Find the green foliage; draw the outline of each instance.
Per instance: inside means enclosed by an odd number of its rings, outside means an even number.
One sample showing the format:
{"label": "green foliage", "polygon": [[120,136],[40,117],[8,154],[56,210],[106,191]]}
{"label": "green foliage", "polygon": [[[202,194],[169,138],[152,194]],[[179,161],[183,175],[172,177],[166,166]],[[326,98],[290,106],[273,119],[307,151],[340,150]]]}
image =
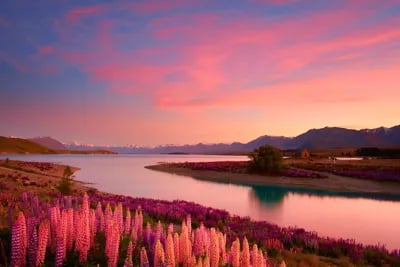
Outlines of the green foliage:
{"label": "green foliage", "polygon": [[0,266],[7,266],[9,262],[10,258],[10,255],[8,254],[11,249],[10,244],[11,246],[11,233],[9,228],[4,228],[0,230]]}
{"label": "green foliage", "polygon": [[60,181],[57,187],[57,188],[62,194],[66,195],[70,195],[72,192],[73,177],[73,173],[70,167],[68,166],[66,166],[64,170],[63,178]]}
{"label": "green foliage", "polygon": [[258,148],[253,151],[249,156],[251,160],[249,166],[249,171],[259,173],[273,175],[278,175],[282,172],[283,166],[283,161],[281,152],[278,149],[268,145],[266,145]]}

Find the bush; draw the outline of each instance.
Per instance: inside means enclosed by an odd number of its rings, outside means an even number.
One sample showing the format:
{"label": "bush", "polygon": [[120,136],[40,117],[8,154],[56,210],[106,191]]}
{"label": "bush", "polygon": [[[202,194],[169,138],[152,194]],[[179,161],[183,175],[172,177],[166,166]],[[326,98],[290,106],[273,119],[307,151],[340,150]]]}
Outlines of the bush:
{"label": "bush", "polygon": [[70,167],[68,166],[66,166],[64,170],[64,172],[63,176],[58,185],[57,188],[62,194],[66,195],[70,195],[72,192],[72,187],[73,173]]}
{"label": "bush", "polygon": [[264,174],[277,175],[281,174],[283,169],[283,161],[281,152],[278,149],[268,145],[266,145],[258,148],[253,151],[249,156],[251,160],[249,166],[249,171],[254,172],[260,173]]}

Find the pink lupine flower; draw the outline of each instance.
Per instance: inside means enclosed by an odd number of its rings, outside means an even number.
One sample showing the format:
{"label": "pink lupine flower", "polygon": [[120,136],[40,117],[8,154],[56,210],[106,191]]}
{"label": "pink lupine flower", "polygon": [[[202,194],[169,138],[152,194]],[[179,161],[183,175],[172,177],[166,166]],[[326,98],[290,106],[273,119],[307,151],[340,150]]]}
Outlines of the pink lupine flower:
{"label": "pink lupine flower", "polygon": [[107,223],[106,240],[106,251],[105,251],[108,258],[108,266],[110,267],[114,267],[117,265],[119,246],[120,236],[120,232],[118,223],[112,220],[111,220]]}
{"label": "pink lupine flower", "polygon": [[113,215],[114,221],[118,223],[119,230],[120,230],[122,234],[124,230],[123,215],[123,207],[121,202],[119,202],[117,206],[115,208]]}
{"label": "pink lupine flower", "polygon": [[165,261],[165,255],[163,247],[160,241],[161,240],[157,240],[155,245],[154,258],[154,266],[156,267],[163,266],[163,265]]}
{"label": "pink lupine flower", "polygon": [[56,243],[55,261],[55,267],[59,267],[63,266],[63,264],[65,257],[65,244],[64,240],[61,235],[60,235],[56,237],[57,242]]}
{"label": "pink lupine flower", "polygon": [[17,219],[13,224],[12,226],[11,239],[11,266],[25,266],[26,252],[27,243],[26,230],[26,223],[25,218],[22,212],[19,212]]}
{"label": "pink lupine flower", "polygon": [[219,243],[218,236],[216,232],[215,228],[211,228],[210,231],[210,238],[211,243],[210,246],[210,266],[213,267],[218,267],[219,263],[219,253],[220,255],[219,248]]}
{"label": "pink lupine flower", "polygon": [[29,267],[30,266],[35,266],[36,264],[36,256],[38,248],[38,237],[36,225],[33,228],[32,232],[29,239],[28,256]]}
{"label": "pink lupine flower", "polygon": [[[105,224],[108,224],[107,223],[112,217],[112,212],[111,207],[109,203],[107,203],[106,206],[104,213],[104,218]],[[106,225],[104,226],[106,227]]]}
{"label": "pink lupine flower", "polygon": [[180,237],[180,242],[179,246],[180,250],[180,254],[179,252],[181,258],[180,261],[184,264],[182,265],[187,266],[189,263],[191,256],[191,243],[189,239],[188,230],[187,226],[183,223],[182,225],[183,225],[182,231]]}
{"label": "pink lupine flower", "polygon": [[67,250],[71,250],[75,239],[74,220],[74,212],[73,208],[68,208],[67,213],[66,233],[67,234],[66,241],[66,246]]}
{"label": "pink lupine flower", "polygon": [[218,232],[219,243],[220,253],[220,264],[225,265],[227,261],[226,244],[226,234],[222,234],[221,232]]}
{"label": "pink lupine flower", "polygon": [[50,234],[49,238],[51,245],[51,250],[54,251],[55,251],[56,245],[56,238],[58,226],[58,223],[60,219],[60,210],[58,206],[54,206],[49,209],[50,228]]}
{"label": "pink lupine flower", "polygon": [[193,252],[196,256],[200,256],[204,254],[204,245],[203,234],[200,228],[198,228],[194,231],[195,235],[195,239],[193,245]]}
{"label": "pink lupine flower", "polygon": [[167,237],[165,248],[166,260],[166,265],[174,267],[175,265],[175,260],[174,243],[171,231]]}
{"label": "pink lupine flower", "polygon": [[157,239],[160,240],[161,240],[161,236],[163,235],[163,230],[160,220],[157,222],[155,236],[156,241]]}
{"label": "pink lupine flower", "polygon": [[195,266],[198,267],[203,267],[203,264],[202,257],[198,257],[198,258],[197,262]]}
{"label": "pink lupine flower", "polygon": [[167,232],[173,234],[174,232],[174,226],[171,222],[168,226],[168,228]]}
{"label": "pink lupine flower", "polygon": [[137,231],[138,240],[141,240],[143,237],[143,216],[140,205],[136,211],[135,210],[135,215],[134,217],[135,223],[134,223],[136,227]]}
{"label": "pink lupine flower", "polygon": [[96,231],[104,231],[105,227],[104,222],[104,214],[102,208],[101,202],[99,201],[96,207]]}
{"label": "pink lupine flower", "polygon": [[243,246],[241,256],[241,266],[244,267],[249,267],[250,265],[250,253],[249,244],[247,239],[246,236],[243,240]]}
{"label": "pink lupine flower", "polygon": [[138,240],[137,230],[135,225],[133,225],[132,229],[131,227],[131,232],[130,236],[134,244],[136,244]]}
{"label": "pink lupine flower", "polygon": [[231,265],[234,267],[239,267],[240,265],[240,243],[238,239],[236,239],[236,240],[232,242],[231,251]]}
{"label": "pink lupine flower", "polygon": [[254,244],[251,252],[251,262],[252,266],[257,267],[255,266],[259,266],[258,259],[258,248],[257,244]]}
{"label": "pink lupine flower", "polygon": [[189,236],[191,236],[192,231],[192,227],[191,216],[189,213],[186,218],[186,224],[188,228]]}
{"label": "pink lupine flower", "polygon": [[79,222],[76,226],[77,235],[76,238],[76,249],[79,253],[79,258],[80,262],[82,262],[86,261],[89,248],[90,248],[90,236],[89,213],[89,202],[88,195],[85,193],[83,197],[82,204],[82,208],[81,212],[78,212],[78,216]]}
{"label": "pink lupine flower", "polygon": [[145,233],[145,241],[148,243],[146,244],[150,244],[150,239],[151,233],[152,231],[151,226],[149,222],[148,221],[146,226]]}
{"label": "pink lupine flower", "polygon": [[131,230],[131,212],[129,208],[127,208],[126,213],[125,221],[124,232],[125,234],[129,234]]}
{"label": "pink lupine flower", "polygon": [[261,249],[259,249],[258,256],[258,261],[257,259],[258,265],[258,266],[263,267],[267,266],[266,265],[266,261],[264,257],[264,255]]}
{"label": "pink lupine flower", "polygon": [[174,233],[174,235],[173,239],[174,245],[175,259],[176,263],[182,263],[182,260],[180,254],[180,242],[179,235],[178,233]]}
{"label": "pink lupine flower", "polygon": [[35,266],[39,266],[43,265],[45,257],[47,243],[48,243],[49,232],[50,232],[49,226],[49,222],[47,220],[40,223],[39,227],[38,236],[38,244],[36,256],[36,262]]}
{"label": "pink lupine flower", "polygon": [[210,267],[210,258],[209,260],[208,256],[206,256],[203,262],[203,267]]}
{"label": "pink lupine flower", "polygon": [[125,260],[124,267],[133,267],[132,257],[133,245],[131,240],[128,245],[127,251],[127,255]]}
{"label": "pink lupine flower", "polygon": [[96,218],[95,211],[92,209],[90,209],[89,216],[89,229],[90,237],[89,239],[90,243],[89,247],[91,247],[93,246],[96,232]]}
{"label": "pink lupine flower", "polygon": [[149,267],[149,263],[146,250],[144,247],[142,247],[140,253],[140,267]]}

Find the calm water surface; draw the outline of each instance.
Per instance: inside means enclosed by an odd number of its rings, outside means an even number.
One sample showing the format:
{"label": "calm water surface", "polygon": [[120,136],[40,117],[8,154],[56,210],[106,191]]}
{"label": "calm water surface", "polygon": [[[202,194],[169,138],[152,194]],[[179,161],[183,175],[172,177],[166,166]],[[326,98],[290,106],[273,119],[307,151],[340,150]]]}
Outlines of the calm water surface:
{"label": "calm water surface", "polygon": [[138,197],[155,198],[169,200],[181,199],[195,202],[211,207],[224,209],[233,214],[250,217],[256,220],[265,220],[283,226],[296,226],[317,232],[323,236],[350,238],[366,244],[384,244],[391,249],[400,249],[400,200],[379,200],[362,197],[336,196],[320,191],[306,191],[280,187],[246,186],[199,181],[192,178],[148,170],[143,166],[164,162],[246,160],[248,157],[230,156],[172,155],[15,155],[8,158],[32,161],[42,161],[63,163],[81,168],[76,174],[76,179],[93,183],[95,187],[102,191]]}

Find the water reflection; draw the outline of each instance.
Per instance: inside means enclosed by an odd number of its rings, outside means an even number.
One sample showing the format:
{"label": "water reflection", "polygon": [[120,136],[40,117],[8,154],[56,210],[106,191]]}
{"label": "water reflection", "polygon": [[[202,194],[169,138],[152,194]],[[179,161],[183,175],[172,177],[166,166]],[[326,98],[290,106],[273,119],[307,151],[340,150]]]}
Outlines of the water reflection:
{"label": "water reflection", "polygon": [[273,186],[251,186],[251,193],[258,198],[258,200],[264,203],[268,206],[273,206],[283,201],[286,196],[291,193],[294,193],[302,195],[314,196],[323,198],[328,196],[333,197],[358,198],[363,198],[368,199],[379,200],[400,201],[400,196],[393,195],[389,194],[364,193],[352,192],[337,192],[324,190],[314,189],[301,188],[297,187]]}

